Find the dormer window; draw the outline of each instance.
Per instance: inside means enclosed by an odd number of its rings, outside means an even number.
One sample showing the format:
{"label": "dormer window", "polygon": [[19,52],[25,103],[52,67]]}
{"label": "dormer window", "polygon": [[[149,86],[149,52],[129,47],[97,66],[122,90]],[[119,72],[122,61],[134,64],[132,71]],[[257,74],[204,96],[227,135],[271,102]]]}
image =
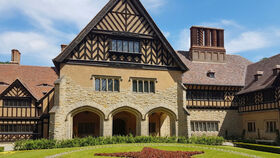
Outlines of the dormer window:
{"label": "dormer window", "polygon": [[139,41],[124,40],[114,39],[111,42],[111,51],[116,52],[133,53],[140,53],[140,45]]}
{"label": "dormer window", "polygon": [[215,78],[215,72],[213,71],[208,71],[207,73],[207,77],[211,78]]}

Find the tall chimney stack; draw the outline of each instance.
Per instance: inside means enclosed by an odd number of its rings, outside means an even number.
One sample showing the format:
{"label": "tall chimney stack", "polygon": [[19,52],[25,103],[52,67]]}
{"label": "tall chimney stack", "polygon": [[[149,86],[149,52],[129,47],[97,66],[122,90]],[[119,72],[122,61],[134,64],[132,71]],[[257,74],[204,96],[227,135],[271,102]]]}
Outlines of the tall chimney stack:
{"label": "tall chimney stack", "polygon": [[226,51],[224,47],[224,29],[206,27],[198,26],[193,26],[190,28],[191,34],[191,41],[190,52],[189,56],[192,61],[209,62],[225,62],[226,58]]}
{"label": "tall chimney stack", "polygon": [[20,61],[21,53],[16,49],[12,49],[11,52],[12,53],[11,56],[11,62],[12,64],[16,64],[20,65]]}

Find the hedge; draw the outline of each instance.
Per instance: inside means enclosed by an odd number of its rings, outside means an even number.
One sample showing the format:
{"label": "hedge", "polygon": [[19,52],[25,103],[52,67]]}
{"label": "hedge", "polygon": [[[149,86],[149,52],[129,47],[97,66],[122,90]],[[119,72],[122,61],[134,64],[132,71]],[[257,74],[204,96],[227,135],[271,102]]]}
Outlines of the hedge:
{"label": "hedge", "polygon": [[66,140],[50,140],[46,139],[30,140],[26,140],[16,141],[15,144],[14,149],[17,150],[23,150],[46,149],[61,148],[78,147],[91,146],[100,145],[113,144],[136,143],[178,143],[191,144],[189,143],[195,144],[218,145],[222,145],[223,141],[225,140],[221,137],[212,136],[206,137],[208,136],[196,137],[187,138],[185,137],[163,137],[141,136],[135,136],[137,137],[129,136],[115,136],[111,137],[96,137],[77,138]]}
{"label": "hedge", "polygon": [[254,150],[267,152],[276,153],[280,154],[280,147],[266,145],[254,144],[246,143],[238,142],[234,142],[235,146],[243,148],[251,149]]}
{"label": "hedge", "polygon": [[0,152],[4,152],[4,147],[0,147]]}

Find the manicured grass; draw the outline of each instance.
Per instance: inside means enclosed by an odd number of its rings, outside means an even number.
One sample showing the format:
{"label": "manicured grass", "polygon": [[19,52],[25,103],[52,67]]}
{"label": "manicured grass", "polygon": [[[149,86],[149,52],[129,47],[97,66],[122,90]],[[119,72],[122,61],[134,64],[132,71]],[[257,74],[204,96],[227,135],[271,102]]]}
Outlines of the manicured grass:
{"label": "manicured grass", "polygon": [[94,153],[109,153],[120,152],[137,151],[141,151],[143,147],[150,147],[158,149],[173,151],[204,151],[205,153],[200,155],[192,156],[195,158],[242,158],[256,156],[264,158],[275,158],[279,157],[279,154],[276,154],[251,150],[239,148],[224,146],[211,146],[205,145],[183,144],[116,144],[112,145],[107,145],[90,147],[76,148],[53,149],[45,150],[21,151],[8,152],[0,153],[0,158],[39,158],[53,155],[66,152],[71,152],[64,155],[60,155],[59,158],[81,158],[85,157],[98,158],[106,158],[104,157],[93,157]]}

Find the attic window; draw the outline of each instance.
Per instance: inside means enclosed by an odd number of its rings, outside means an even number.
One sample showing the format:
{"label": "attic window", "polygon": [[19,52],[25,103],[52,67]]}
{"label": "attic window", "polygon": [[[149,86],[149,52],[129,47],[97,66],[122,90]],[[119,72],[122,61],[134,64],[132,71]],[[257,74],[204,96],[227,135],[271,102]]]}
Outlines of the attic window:
{"label": "attic window", "polygon": [[215,78],[215,72],[213,71],[208,71],[207,73],[207,77],[211,78]]}
{"label": "attic window", "polygon": [[114,52],[118,52],[131,53],[140,53],[140,45],[139,41],[124,40],[120,40],[112,39],[111,44],[111,48],[110,50]]}
{"label": "attic window", "polygon": [[10,85],[4,82],[0,82],[0,86],[5,86]]}

